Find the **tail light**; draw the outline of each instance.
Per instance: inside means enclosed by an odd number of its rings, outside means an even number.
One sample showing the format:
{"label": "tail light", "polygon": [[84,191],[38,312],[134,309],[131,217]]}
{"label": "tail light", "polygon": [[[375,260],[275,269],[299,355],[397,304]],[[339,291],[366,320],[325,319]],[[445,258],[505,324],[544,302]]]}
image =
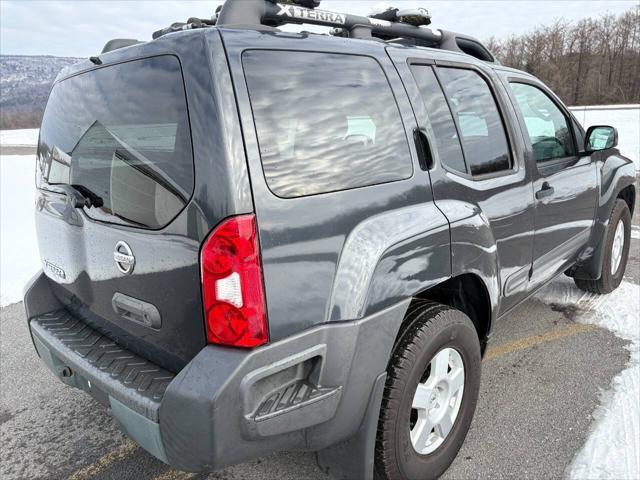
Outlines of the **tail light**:
{"label": "tail light", "polygon": [[202,248],[200,261],[203,301],[208,342],[238,347],[255,347],[268,342],[268,333],[260,251],[258,243],[255,215],[248,214],[229,218],[215,228],[205,241]]}

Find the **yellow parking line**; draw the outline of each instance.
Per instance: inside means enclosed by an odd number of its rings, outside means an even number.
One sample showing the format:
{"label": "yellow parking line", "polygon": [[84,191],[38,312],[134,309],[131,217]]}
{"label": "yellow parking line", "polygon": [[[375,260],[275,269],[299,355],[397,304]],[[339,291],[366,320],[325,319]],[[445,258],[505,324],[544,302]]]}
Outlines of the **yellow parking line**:
{"label": "yellow parking line", "polygon": [[556,340],[561,338],[573,336],[577,334],[594,330],[596,328],[594,325],[580,324],[573,324],[564,328],[551,331],[543,334],[533,335],[510,342],[494,346],[489,348],[484,357],[485,360],[489,360],[520,350],[532,347],[532,346]]}
{"label": "yellow parking line", "polygon": [[192,478],[197,474],[185,472],[173,469],[169,469],[169,470],[153,478],[153,480],[187,480]]}
{"label": "yellow parking line", "polygon": [[126,442],[116,449],[106,454],[90,465],[82,469],[77,471],[70,476],[68,480],[83,480],[90,479],[116,462],[125,458],[133,454],[139,447],[134,442],[127,440]]}

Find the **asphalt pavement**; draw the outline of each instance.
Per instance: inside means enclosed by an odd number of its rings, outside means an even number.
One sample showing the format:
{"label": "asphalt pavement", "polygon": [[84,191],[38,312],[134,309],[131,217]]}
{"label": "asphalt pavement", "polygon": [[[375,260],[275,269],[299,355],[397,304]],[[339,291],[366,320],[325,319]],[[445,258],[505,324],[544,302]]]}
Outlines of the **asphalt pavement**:
{"label": "asphalt pavement", "polygon": [[[580,306],[549,305],[532,298],[495,326],[490,348],[483,363],[480,399],[472,426],[464,446],[444,479],[493,478],[561,478],[588,435],[602,392],[608,389],[614,376],[624,368],[629,358],[624,342],[605,330],[579,322]],[[279,453],[207,475],[191,475],[171,469],[138,447],[120,432],[106,410],[87,395],[62,384],[41,363],[32,347],[22,303],[0,309],[0,476],[3,480],[29,478],[56,479],[169,479],[198,478],[223,479],[275,479],[282,480],[329,479],[316,466],[314,455],[309,453]],[[640,284],[640,240],[634,238],[626,279]]]}

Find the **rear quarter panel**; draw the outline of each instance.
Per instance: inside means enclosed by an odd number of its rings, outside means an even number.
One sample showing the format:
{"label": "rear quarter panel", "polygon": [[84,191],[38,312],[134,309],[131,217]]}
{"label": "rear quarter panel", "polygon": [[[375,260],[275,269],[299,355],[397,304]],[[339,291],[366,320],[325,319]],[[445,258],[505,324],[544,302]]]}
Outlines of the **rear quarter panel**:
{"label": "rear quarter panel", "polygon": [[[362,318],[451,276],[448,222],[433,203],[428,174],[419,168],[412,136],[415,118],[403,87],[383,47],[375,42],[348,40],[300,34],[222,30],[236,93],[242,126],[260,237],[271,341],[276,340],[323,322]],[[373,186],[296,198],[279,198],[268,189],[263,172],[249,97],[242,67],[242,52],[254,48],[295,50],[365,55],[375,58],[382,67],[393,90],[402,118],[413,165],[413,174],[409,179]],[[312,89],[289,92],[299,96],[301,102],[313,102]]]}

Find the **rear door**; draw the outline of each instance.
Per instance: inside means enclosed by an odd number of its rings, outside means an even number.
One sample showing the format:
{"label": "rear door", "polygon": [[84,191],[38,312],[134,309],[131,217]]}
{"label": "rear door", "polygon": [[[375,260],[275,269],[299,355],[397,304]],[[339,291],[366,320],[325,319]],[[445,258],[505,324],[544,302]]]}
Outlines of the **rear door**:
{"label": "rear door", "polygon": [[530,78],[516,75],[508,78],[508,86],[519,115],[519,121],[526,139],[526,145],[535,166],[534,180],[535,210],[535,236],[531,288],[535,288],[570,265],[588,241],[594,220],[597,197],[596,176],[596,167],[589,156],[579,156],[579,149],[571,116],[558,99],[542,84]]}
{"label": "rear door", "polygon": [[[37,164],[38,198],[36,220],[40,252],[45,272],[51,280],[56,294],[75,314],[129,349],[174,371],[182,367],[205,344],[199,284],[197,213],[190,201],[194,188],[194,166],[190,125],[181,64],[175,55],[159,55],[96,68],[59,81],[52,89],[41,127]],[[91,200],[90,206],[75,209],[68,200],[73,189]]]}
{"label": "rear door", "polygon": [[499,81],[489,69],[470,64],[448,61],[447,54],[389,49],[412,99],[420,127],[424,130],[435,158],[430,174],[435,202],[451,223],[452,274],[474,273],[483,279],[496,303],[500,297],[499,313],[503,313],[526,297],[533,242],[533,223],[531,177],[524,160],[522,140],[517,129],[513,128],[514,114]]}

